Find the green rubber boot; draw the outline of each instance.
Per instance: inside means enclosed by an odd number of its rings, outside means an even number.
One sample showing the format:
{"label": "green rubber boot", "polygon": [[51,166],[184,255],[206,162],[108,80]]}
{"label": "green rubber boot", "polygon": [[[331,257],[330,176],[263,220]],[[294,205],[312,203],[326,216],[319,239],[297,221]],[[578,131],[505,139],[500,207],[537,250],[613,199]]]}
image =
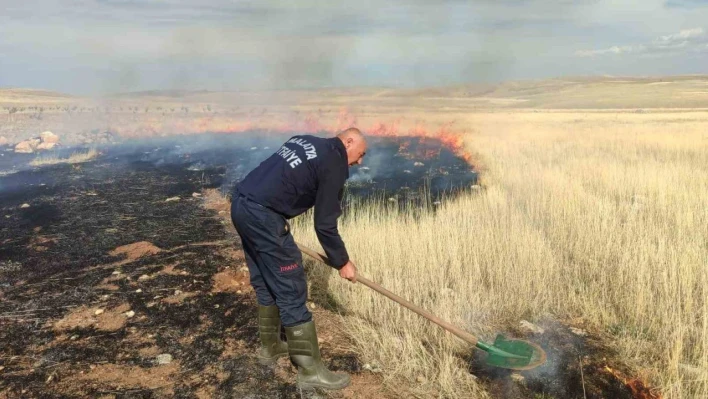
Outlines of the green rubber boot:
{"label": "green rubber boot", "polygon": [[322,362],[314,322],[311,321],[297,326],[285,328],[287,338],[290,357],[298,369],[297,381],[300,388],[304,389],[321,388],[336,390],[344,388],[350,384],[350,376],[345,373],[334,373],[328,370]]}
{"label": "green rubber boot", "polygon": [[281,323],[279,311],[276,305],[266,306],[258,305],[259,327],[259,333],[261,344],[261,348],[258,357],[259,363],[265,365],[273,365],[277,359],[288,354],[288,344],[280,339],[280,331]]}

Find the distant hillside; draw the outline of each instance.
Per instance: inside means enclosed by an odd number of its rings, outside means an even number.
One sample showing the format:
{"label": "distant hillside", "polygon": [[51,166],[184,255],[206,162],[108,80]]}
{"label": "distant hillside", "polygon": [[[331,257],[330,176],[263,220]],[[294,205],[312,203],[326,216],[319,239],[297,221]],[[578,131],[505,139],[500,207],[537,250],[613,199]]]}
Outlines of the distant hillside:
{"label": "distant hillside", "polygon": [[456,108],[583,109],[683,108],[708,108],[708,75],[636,78],[612,77],[579,77],[529,81],[513,81],[496,84],[473,84],[456,86],[413,89],[381,88],[331,88],[314,90],[246,91],[213,92],[209,91],[159,90],[130,93],[119,93],[99,99],[91,99],[47,91],[23,89],[0,89],[0,106],[20,104],[32,105],[53,104],[66,102],[81,104],[92,102],[125,103],[138,102],[142,105],[177,105],[194,103],[219,105],[282,106],[379,105],[429,107],[446,106]]}

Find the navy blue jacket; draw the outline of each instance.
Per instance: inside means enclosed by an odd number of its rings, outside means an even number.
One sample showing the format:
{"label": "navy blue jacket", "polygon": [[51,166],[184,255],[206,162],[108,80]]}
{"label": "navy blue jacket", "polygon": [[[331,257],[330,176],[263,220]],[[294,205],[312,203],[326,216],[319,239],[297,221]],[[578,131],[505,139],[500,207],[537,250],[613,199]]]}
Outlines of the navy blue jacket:
{"label": "navy blue jacket", "polygon": [[299,215],[314,206],[314,223],[317,236],[326,254],[337,270],[349,261],[348,253],[338,231],[337,220],[342,213],[340,203],[345,182],[349,175],[349,167],[345,146],[339,138],[323,138],[307,135],[293,137],[286,141],[282,147],[253,170],[235,187],[235,191],[289,219]]}

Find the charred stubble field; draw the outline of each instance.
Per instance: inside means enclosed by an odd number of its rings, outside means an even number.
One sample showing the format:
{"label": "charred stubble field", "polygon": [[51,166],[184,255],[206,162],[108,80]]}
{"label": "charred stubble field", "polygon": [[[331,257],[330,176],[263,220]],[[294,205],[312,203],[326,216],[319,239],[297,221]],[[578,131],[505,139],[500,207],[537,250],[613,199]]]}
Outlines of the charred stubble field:
{"label": "charred stubble field", "polygon": [[[267,144],[281,141],[232,139],[239,146],[215,149],[213,137],[196,139],[168,140],[106,148],[96,160],[78,165],[63,164],[26,168],[32,157],[4,153],[3,168],[10,172],[0,177],[2,217],[0,271],[0,376],[0,397],[118,397],[123,398],[190,397],[301,397],[294,383],[295,370],[284,360],[274,369],[258,365],[254,356],[257,346],[256,306],[242,253],[228,221],[228,207],[222,192],[273,150]],[[462,183],[476,182],[476,176],[464,162],[449,154],[428,155],[429,168],[409,158],[422,157],[431,147],[414,140],[404,146],[413,148],[397,167],[377,176],[374,164],[362,171],[348,190],[352,196],[381,195],[384,188],[391,192],[390,203],[434,202],[421,197]],[[320,307],[314,311],[321,329],[322,351],[331,368],[355,373],[353,387],[328,397],[383,397],[392,395],[384,392],[381,375],[365,372],[334,313]],[[378,146],[383,152],[400,152],[399,141]],[[163,361],[167,353],[172,361]]]}

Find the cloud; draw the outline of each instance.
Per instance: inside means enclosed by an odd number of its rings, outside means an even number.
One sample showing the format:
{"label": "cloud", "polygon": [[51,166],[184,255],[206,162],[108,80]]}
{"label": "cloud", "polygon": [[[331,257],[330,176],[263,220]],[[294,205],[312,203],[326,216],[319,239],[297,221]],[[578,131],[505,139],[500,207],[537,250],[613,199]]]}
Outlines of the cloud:
{"label": "cloud", "polygon": [[[0,86],[38,87],[79,93],[166,88],[224,90],[379,85],[392,86],[448,85],[471,82],[535,78],[600,71],[600,63],[586,63],[573,55],[580,42],[588,48],[575,53],[578,57],[594,57],[610,60],[625,72],[639,67],[621,54],[674,51],[682,47],[698,52],[704,32],[691,30],[657,38],[682,26],[703,26],[708,18],[708,8],[687,10],[663,7],[665,0],[638,3],[634,0],[436,0],[394,0],[387,2],[372,0],[299,0],[295,2],[267,0],[0,0]],[[694,60],[674,59],[670,66],[679,73],[698,64]]]}
{"label": "cloud", "polygon": [[708,35],[704,29],[700,28],[687,29],[673,34],[659,36],[650,43],[646,44],[615,46],[603,49],[593,50],[579,50],[574,53],[578,57],[594,57],[612,55],[637,54],[667,54],[699,52],[703,52],[708,51]]}
{"label": "cloud", "polygon": [[668,8],[689,8],[708,7],[708,0],[668,0],[663,4]]}

